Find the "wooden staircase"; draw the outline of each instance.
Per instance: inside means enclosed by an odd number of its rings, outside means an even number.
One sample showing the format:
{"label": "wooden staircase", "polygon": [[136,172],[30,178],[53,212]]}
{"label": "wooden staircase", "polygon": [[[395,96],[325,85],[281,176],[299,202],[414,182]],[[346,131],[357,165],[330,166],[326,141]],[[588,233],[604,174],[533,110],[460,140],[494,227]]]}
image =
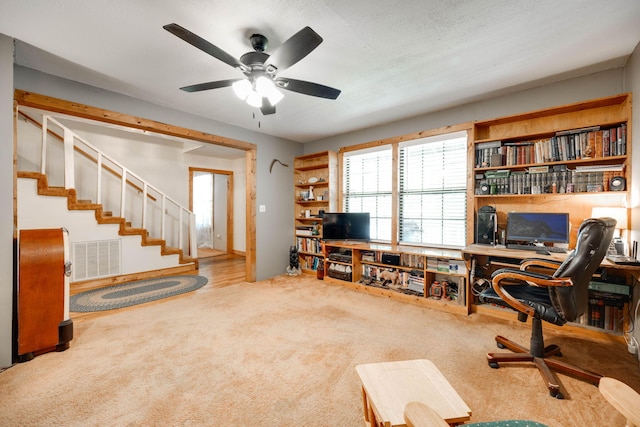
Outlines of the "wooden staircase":
{"label": "wooden staircase", "polygon": [[76,189],[66,189],[62,187],[52,187],[48,185],[47,175],[36,172],[18,172],[18,178],[24,178],[35,179],[37,182],[37,191],[38,195],[59,197],[67,197],[67,206],[69,210],[93,210],[98,224],[115,224],[119,225],[118,234],[122,236],[133,236],[137,235],[141,236],[141,246],[160,246],[161,255],[179,255],[179,264],[188,264],[193,263],[196,270],[198,267],[198,259],[185,255],[182,249],[167,246],[166,241],[160,238],[156,238],[150,237],[148,231],[143,228],[135,228],[131,227],[131,223],[120,217],[114,217],[112,212],[103,211],[103,205],[94,203],[89,200],[77,200]]}

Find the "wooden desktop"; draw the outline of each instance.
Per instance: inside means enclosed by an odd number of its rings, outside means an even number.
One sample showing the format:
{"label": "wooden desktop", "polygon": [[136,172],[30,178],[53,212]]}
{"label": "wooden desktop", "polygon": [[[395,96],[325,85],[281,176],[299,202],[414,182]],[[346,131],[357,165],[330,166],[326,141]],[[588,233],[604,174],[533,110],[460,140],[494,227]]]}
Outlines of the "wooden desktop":
{"label": "wooden desktop", "polygon": [[[475,280],[474,273],[478,266],[483,266],[490,271],[505,267],[517,267],[521,260],[531,258],[547,259],[561,262],[566,259],[569,253],[560,253],[540,254],[533,250],[510,249],[502,245],[472,244],[462,249],[462,256],[467,266],[469,289],[469,311],[509,320],[515,319],[515,312],[475,303],[473,296],[473,288]],[[607,275],[620,278],[630,287],[636,280],[640,279],[640,266],[616,264],[604,259],[601,263],[601,268]],[[624,337],[620,334],[610,333],[604,329],[593,327],[589,327],[575,323],[557,329],[565,332],[569,332],[581,335],[592,336],[601,338],[605,334],[617,341],[624,342]],[[623,330],[629,330],[629,320],[626,316],[623,322]],[[555,329],[555,325],[548,325],[548,327]],[[489,274],[484,278],[489,280]]]}

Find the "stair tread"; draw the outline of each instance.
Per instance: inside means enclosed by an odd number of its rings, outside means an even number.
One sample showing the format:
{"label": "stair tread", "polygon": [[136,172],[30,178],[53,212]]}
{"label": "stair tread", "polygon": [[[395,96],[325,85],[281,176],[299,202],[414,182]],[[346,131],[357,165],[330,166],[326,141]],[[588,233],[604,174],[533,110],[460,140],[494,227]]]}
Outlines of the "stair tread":
{"label": "stair tread", "polygon": [[76,195],[75,190],[59,186],[49,186],[47,182],[46,175],[34,172],[22,172],[18,171],[18,177],[23,178],[39,179],[38,194],[57,197],[67,197],[69,201],[69,210],[96,210],[96,219],[99,224],[121,224],[119,235],[140,235],[143,237],[142,246],[159,245],[164,246],[161,250],[161,255],[179,255],[179,264],[198,263],[197,259],[184,254],[182,249],[171,247],[165,247],[166,242],[165,239],[149,237],[149,232],[143,228],[137,228],[131,227],[131,222],[127,221],[123,218],[113,216],[113,211],[102,211],[102,204],[94,203],[88,199],[75,199]]}

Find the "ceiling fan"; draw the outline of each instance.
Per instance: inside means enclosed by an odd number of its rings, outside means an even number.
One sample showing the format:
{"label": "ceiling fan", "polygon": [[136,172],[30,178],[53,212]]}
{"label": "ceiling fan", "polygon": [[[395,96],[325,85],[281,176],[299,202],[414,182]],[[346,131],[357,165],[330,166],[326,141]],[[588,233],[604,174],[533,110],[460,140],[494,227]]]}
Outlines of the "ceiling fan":
{"label": "ceiling fan", "polygon": [[283,95],[278,89],[283,89],[307,95],[329,99],[336,99],[342,91],[337,89],[316,83],[278,76],[280,72],[290,67],[302,59],[315,49],[323,40],[318,34],[309,27],[305,27],[287,40],[270,55],[264,52],[267,47],[268,39],[260,34],[253,34],[249,39],[254,51],[246,53],[237,59],[206,40],[175,23],[164,25],[164,29],[204,52],[225,63],[239,70],[244,74],[244,78],[215,81],[196,84],[179,88],[187,92],[195,92],[232,86],[237,95],[251,105],[259,108],[264,115],[275,114],[275,104],[282,99]]}

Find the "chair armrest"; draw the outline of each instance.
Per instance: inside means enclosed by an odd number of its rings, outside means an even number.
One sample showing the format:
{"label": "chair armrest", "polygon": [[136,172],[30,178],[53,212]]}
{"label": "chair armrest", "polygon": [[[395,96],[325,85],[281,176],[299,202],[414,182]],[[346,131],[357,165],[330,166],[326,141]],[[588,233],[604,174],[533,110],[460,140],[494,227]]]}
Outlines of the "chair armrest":
{"label": "chair armrest", "polygon": [[523,260],[520,264],[520,270],[526,270],[531,267],[538,267],[551,269],[555,271],[563,262],[553,260],[533,258]]}
{"label": "chair armrest", "polygon": [[598,389],[607,401],[627,419],[627,427],[640,426],[640,413],[637,408],[640,408],[640,394],[627,385],[618,380],[607,377],[600,378]]}
{"label": "chair armrest", "polygon": [[507,289],[509,285],[522,285],[522,281],[531,286],[544,287],[550,287],[573,286],[572,278],[555,278],[545,274],[506,268],[498,270],[492,274],[492,285],[496,293],[510,306],[516,310],[526,314],[530,316],[534,316],[535,312],[534,308],[520,301],[510,294]]}
{"label": "chair armrest", "polygon": [[449,424],[431,407],[421,402],[410,402],[405,406],[404,413],[404,419],[407,427],[449,427]]}

